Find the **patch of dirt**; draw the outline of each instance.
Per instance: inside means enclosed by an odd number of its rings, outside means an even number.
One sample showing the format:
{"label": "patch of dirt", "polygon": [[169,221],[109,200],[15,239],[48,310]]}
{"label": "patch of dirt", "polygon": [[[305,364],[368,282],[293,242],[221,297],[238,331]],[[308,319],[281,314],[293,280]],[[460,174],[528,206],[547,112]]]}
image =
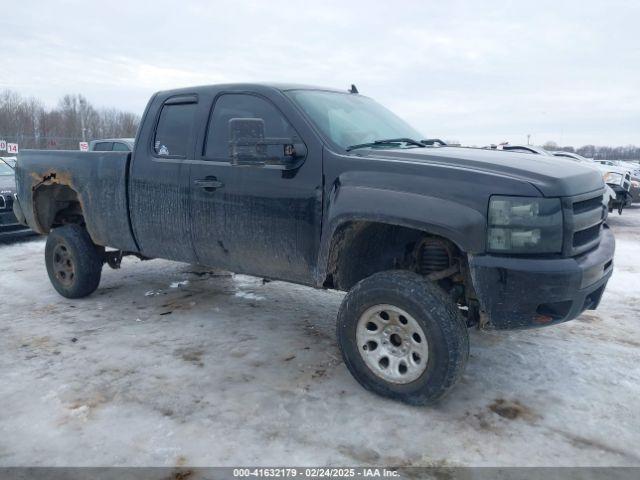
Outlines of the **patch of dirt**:
{"label": "patch of dirt", "polygon": [[92,396],[81,400],[77,400],[71,403],[68,408],[71,410],[75,410],[80,408],[84,406],[94,409],[99,406],[108,402],[109,400],[106,396],[100,393],[97,393]]}
{"label": "patch of dirt", "polygon": [[627,345],[634,347],[640,347],[640,342],[624,338],[618,338],[615,340],[619,343]]}
{"label": "patch of dirt", "polygon": [[341,454],[357,461],[355,463],[365,465],[378,464],[381,457],[379,453],[371,449],[367,448],[359,448],[354,446],[338,445],[338,450]]}
{"label": "patch of dirt", "polygon": [[192,477],[195,471],[191,470],[180,470],[172,473],[170,477],[168,477],[169,479],[174,480],[185,480]]}
{"label": "patch of dirt", "polygon": [[162,312],[161,315],[166,314],[175,310],[189,310],[195,306],[196,302],[192,300],[187,300],[195,295],[192,293],[188,293],[178,298],[169,301],[161,305],[162,308],[169,311]]}
{"label": "patch of dirt", "polygon": [[329,340],[333,340],[333,338],[329,335],[323,331],[317,328],[318,327],[309,323],[305,323],[305,333],[310,336],[316,338],[320,338]]}
{"label": "patch of dirt", "polygon": [[191,363],[199,367],[204,367],[204,363],[202,359],[204,352],[203,350],[194,348],[181,348],[174,351],[175,356],[182,359],[183,361]]}
{"label": "patch of dirt", "polygon": [[530,420],[535,419],[537,416],[530,408],[524,405],[517,400],[513,401],[499,398],[492,403],[488,407],[490,410],[500,416],[509,420],[521,419]]}
{"label": "patch of dirt", "polygon": [[632,459],[637,462],[640,458],[638,455],[612,446],[607,445],[597,440],[591,439],[578,435],[553,428],[550,428],[550,430],[566,439],[574,446],[580,448],[587,448],[600,450],[606,452],[615,454]]}
{"label": "patch of dirt", "polygon": [[497,432],[498,428],[492,423],[488,417],[490,414],[484,410],[473,414],[468,411],[466,411],[464,416],[462,420],[465,424],[469,424],[477,430],[482,431],[486,431]]}
{"label": "patch of dirt", "polygon": [[577,320],[586,323],[594,323],[599,322],[602,320],[601,319],[598,315],[586,312],[578,316]]}

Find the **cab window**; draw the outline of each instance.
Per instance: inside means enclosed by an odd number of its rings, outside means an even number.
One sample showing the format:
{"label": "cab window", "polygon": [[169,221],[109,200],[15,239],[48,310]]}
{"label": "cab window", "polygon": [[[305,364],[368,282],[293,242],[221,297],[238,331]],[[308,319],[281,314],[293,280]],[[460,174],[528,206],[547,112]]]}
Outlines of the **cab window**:
{"label": "cab window", "polygon": [[214,160],[229,161],[230,157],[229,142],[229,120],[236,118],[255,118],[264,120],[264,132],[261,132],[265,138],[298,138],[297,134],[291,125],[280,111],[268,101],[258,96],[246,94],[224,94],[217,99],[210,117],[205,150],[205,158]]}
{"label": "cab window", "polygon": [[193,135],[197,103],[193,101],[186,103],[176,103],[179,101],[170,99],[163,105],[158,122],[154,139],[153,147],[156,155],[162,157],[171,157],[186,158],[191,137]]}

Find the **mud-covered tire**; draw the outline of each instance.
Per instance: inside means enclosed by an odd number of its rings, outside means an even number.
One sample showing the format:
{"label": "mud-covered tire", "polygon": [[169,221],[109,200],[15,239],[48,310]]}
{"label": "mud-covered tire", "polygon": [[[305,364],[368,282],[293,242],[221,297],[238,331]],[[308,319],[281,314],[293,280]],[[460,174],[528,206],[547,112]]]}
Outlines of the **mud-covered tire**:
{"label": "mud-covered tire", "polygon": [[103,248],[95,245],[86,230],[79,225],[71,224],[52,230],[48,236],[45,248],[45,260],[49,278],[56,291],[66,298],[80,298],[88,296],[96,290],[100,282],[103,260]]}
{"label": "mud-covered tire", "polygon": [[[439,287],[415,273],[406,271],[384,271],[373,275],[357,283],[344,298],[338,314],[337,337],[344,361],[350,372],[363,387],[380,395],[414,405],[430,405],[444,396],[460,379],[469,356],[469,339],[466,325],[456,306]],[[421,328],[428,344],[428,358],[419,377],[407,383],[396,383],[382,378],[380,371],[376,372],[367,363],[364,358],[367,348],[358,344],[356,331],[361,317],[381,305],[394,306],[412,316],[411,322]],[[409,341],[407,348],[411,351],[412,345]]]}

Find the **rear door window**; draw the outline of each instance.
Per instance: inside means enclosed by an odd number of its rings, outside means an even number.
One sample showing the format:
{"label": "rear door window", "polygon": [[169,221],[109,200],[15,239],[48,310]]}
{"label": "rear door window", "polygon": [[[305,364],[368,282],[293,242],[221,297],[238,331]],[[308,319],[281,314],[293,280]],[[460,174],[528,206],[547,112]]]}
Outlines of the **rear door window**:
{"label": "rear door window", "polygon": [[154,150],[157,156],[168,157],[186,158],[188,153],[188,149],[194,130],[195,117],[197,108],[197,104],[194,100],[187,103],[169,103],[180,101],[171,99],[163,105],[157,126],[154,141]]}

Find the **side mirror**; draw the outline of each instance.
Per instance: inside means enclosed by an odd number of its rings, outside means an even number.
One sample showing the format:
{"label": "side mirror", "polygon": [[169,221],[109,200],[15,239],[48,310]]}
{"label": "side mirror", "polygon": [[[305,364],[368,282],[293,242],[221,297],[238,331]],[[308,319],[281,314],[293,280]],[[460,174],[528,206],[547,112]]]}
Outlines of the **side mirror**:
{"label": "side mirror", "polygon": [[233,118],[228,121],[229,129],[229,149],[231,160],[231,164],[236,166],[245,165],[261,166],[268,165],[278,165],[286,169],[297,168],[307,155],[306,146],[298,140],[287,138],[264,138],[264,120],[259,118]]}

